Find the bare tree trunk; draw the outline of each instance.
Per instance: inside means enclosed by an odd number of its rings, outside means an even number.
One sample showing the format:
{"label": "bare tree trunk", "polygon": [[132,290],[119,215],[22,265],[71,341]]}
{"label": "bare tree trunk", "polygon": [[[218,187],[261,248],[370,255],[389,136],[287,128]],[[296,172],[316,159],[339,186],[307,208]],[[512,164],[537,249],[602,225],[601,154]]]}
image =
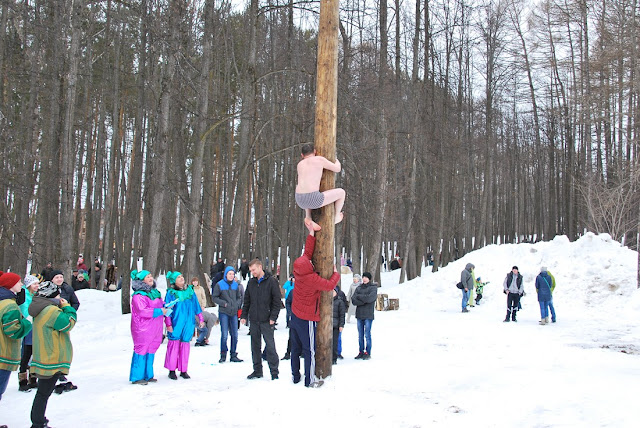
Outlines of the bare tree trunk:
{"label": "bare tree trunk", "polygon": [[[316,90],[315,147],[319,154],[333,162],[336,157],[337,99],[338,55],[338,37],[339,7],[338,0],[327,0],[321,3],[318,43],[318,57]],[[333,334],[332,327],[333,311],[331,292],[322,292],[320,300],[320,321],[317,326],[316,345],[316,375],[321,379],[331,376],[332,360],[332,340]],[[335,230],[334,219],[336,214],[332,203],[320,209],[320,216],[318,222],[323,229],[316,234],[316,245],[313,259],[316,267],[323,278],[328,278],[333,274],[335,241],[334,236]],[[335,177],[333,172],[324,170],[320,186],[321,192],[335,187]]]}

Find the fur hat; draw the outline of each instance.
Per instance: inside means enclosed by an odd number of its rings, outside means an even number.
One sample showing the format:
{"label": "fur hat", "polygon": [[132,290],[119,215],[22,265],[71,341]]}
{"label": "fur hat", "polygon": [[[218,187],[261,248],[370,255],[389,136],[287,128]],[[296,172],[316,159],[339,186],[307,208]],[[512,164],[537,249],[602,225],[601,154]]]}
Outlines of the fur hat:
{"label": "fur hat", "polygon": [[367,277],[371,282],[372,278],[372,274],[369,272],[364,272],[362,275],[362,277]]}
{"label": "fur hat", "polygon": [[3,273],[0,270],[0,287],[3,287],[9,289],[13,288],[20,280],[21,282],[21,277],[13,272]]}
{"label": "fur hat", "polygon": [[50,281],[47,281],[40,285],[40,286],[36,294],[36,296],[44,297],[47,298],[51,298],[57,296],[60,292],[57,285]]}
{"label": "fur hat", "polygon": [[150,274],[150,272],[146,270],[139,271],[135,270],[133,270],[130,275],[131,277],[131,279],[143,281],[146,276]]}
{"label": "fur hat", "polygon": [[174,271],[176,272],[169,271],[166,273],[166,277],[169,282],[171,285],[175,285],[176,281],[177,278],[182,275],[180,272]]}
{"label": "fur hat", "polygon": [[25,287],[25,288],[29,288],[33,284],[41,282],[39,278],[33,275],[26,275],[23,282]]}

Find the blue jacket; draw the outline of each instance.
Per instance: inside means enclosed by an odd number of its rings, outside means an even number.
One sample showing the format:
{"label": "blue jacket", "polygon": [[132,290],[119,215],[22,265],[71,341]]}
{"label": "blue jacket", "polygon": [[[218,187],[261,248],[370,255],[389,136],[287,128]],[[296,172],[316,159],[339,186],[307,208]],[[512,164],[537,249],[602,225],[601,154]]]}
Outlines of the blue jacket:
{"label": "blue jacket", "polygon": [[285,291],[285,301],[289,295],[290,291],[294,289],[294,283],[290,280],[289,280],[284,283],[283,288]]}
{"label": "blue jacket", "polygon": [[225,314],[229,316],[237,316],[238,310],[241,309],[242,303],[242,296],[238,285],[235,280],[230,282],[226,279],[228,271],[236,271],[229,265],[224,271],[224,275],[222,279],[215,284],[212,290],[212,299],[219,307],[219,314]]}
{"label": "blue jacket", "polygon": [[169,303],[175,300],[179,301],[172,307],[173,311],[170,316],[165,318],[165,324],[173,326],[173,332],[167,334],[168,340],[180,340],[184,342],[189,342],[193,336],[196,323],[196,315],[200,314],[202,311],[196,295],[191,286],[184,290],[169,289],[166,294],[165,299],[165,303]]}
{"label": "blue jacket", "polygon": [[552,280],[550,276],[549,276],[547,272],[541,272],[536,278],[535,286],[538,296],[538,302],[550,301],[552,297],[551,288],[552,284]]}

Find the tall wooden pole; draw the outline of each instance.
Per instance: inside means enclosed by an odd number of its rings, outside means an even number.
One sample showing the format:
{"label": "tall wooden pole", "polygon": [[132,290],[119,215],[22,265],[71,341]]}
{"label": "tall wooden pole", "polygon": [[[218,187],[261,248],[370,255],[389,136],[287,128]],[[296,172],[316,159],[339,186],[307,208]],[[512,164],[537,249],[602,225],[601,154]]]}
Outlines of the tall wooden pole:
{"label": "tall wooden pole", "polygon": [[[336,157],[338,47],[339,0],[321,0],[318,42],[318,48],[314,145],[318,153],[331,161],[335,161]],[[313,262],[321,276],[328,279],[333,273],[334,259],[334,205],[330,204],[312,213],[314,219],[323,229],[316,233],[316,243]],[[331,376],[332,360],[332,292],[322,292],[320,304],[320,321],[317,326],[316,335],[316,376],[321,379]],[[335,187],[335,173],[325,170],[320,185],[321,192]]]}

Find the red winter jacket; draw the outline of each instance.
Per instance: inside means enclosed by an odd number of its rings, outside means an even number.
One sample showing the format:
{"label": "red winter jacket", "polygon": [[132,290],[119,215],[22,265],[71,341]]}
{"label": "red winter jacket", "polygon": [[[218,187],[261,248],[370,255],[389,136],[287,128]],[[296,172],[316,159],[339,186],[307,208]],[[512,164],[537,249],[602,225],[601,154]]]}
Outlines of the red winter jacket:
{"label": "red winter jacket", "polygon": [[310,321],[320,321],[319,303],[321,291],[332,291],[340,280],[340,274],[335,271],[329,280],[322,278],[319,274],[315,272],[314,267],[311,261],[315,246],[315,237],[308,235],[306,239],[304,254],[295,260],[293,266],[293,271],[295,278],[295,285],[292,306],[293,313],[300,319]]}

